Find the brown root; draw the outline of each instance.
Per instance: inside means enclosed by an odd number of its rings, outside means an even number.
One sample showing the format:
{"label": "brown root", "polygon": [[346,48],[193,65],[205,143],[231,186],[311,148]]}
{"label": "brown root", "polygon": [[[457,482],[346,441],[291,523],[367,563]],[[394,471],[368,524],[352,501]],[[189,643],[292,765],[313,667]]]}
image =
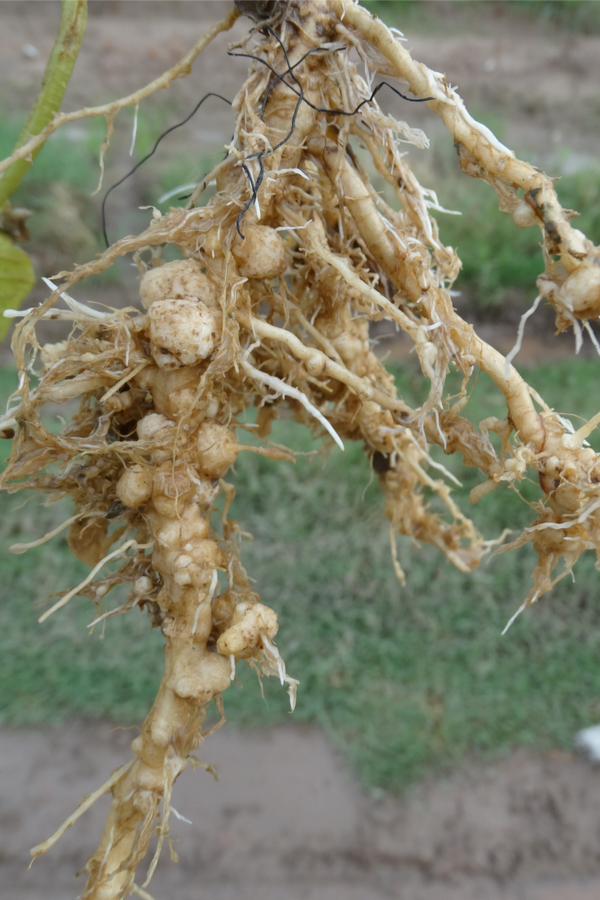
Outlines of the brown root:
{"label": "brown root", "polygon": [[[326,440],[361,442],[382,484],[394,553],[397,533],[433,545],[464,573],[474,569],[491,546],[458,507],[448,482],[452,477],[430,452],[435,445],[481,471],[483,479],[470,498],[478,502],[503,483],[514,485],[533,472],[543,488],[535,522],[507,550],[531,541],[539,557],[527,605],[554,586],[559,560],[568,573],[586,548],[600,551],[600,459],[584,442],[596,418],[573,435],[502,355],[483,342],[453,308],[449,291],[460,265],[452,249],[443,247],[423,189],[397,150],[396,134],[422,148],[427,143],[423,133],[382,113],[349,55],[356,47],[369,71],[403,79],[451,129],[465,172],[490,182],[519,228],[537,222],[543,230],[545,268],[538,281],[540,293],[556,306],[562,324],[599,315],[598,250],[570,225],[547,176],[518,159],[472,118],[443,77],[414,61],[385,25],[350,0],[290,0],[269,25],[255,30],[242,46],[256,59],[235,101],[236,133],[229,155],[214,171],[218,191],[203,207],[194,206],[205,183],[196,190],[187,209],[172,209],[140,234],[118,241],[97,259],[60,275],[62,283],[40,307],[25,314],[13,341],[20,381],[0,431],[16,435],[2,487],[72,497],[75,509],[69,536],[70,549],[93,569],[81,585],[59,598],[43,620],[79,592],[91,597],[100,618],[140,607],[165,637],[165,672],[156,701],[133,745],[135,761],[108,785],[114,798],[99,849],[88,859],[85,899],[120,900],[132,891],[143,897],[168,829],[172,784],[204,737],[202,727],[211,700],[219,706],[240,659],[287,684],[293,708],[297,682],[289,677],[274,642],[278,618],[253,591],[239,557],[239,526],[227,516],[234,489],[224,480],[243,448],[277,459],[293,459],[291,452],[266,441],[273,418],[289,414]],[[369,323],[387,319],[411,337],[428,388],[418,410],[407,405],[369,343]],[[72,299],[67,291],[131,253],[142,270],[139,306],[99,313]],[[488,373],[506,400],[506,418],[484,420],[478,428],[462,415],[475,366]],[[352,145],[358,140],[371,155],[373,166],[394,187],[401,207],[393,211],[377,195]],[[47,431],[42,418],[43,405],[80,399],[79,410],[58,436]],[[70,337],[40,349],[34,329],[41,319],[71,321]],[[245,446],[235,436],[242,415],[258,405],[256,444]],[[132,586],[126,604],[105,613],[100,601],[119,582]],[[141,888],[133,879],[154,834],[158,834],[158,852]],[[465,377],[459,397],[445,397],[445,383],[451,365]],[[88,114],[112,116],[141,94]],[[161,264],[160,249],[171,243],[183,259]],[[212,529],[212,512],[222,494],[221,533]],[[489,431],[501,437],[502,451],[494,450]],[[120,565],[95,578],[114,559]],[[231,25],[233,14],[210,35]]]}

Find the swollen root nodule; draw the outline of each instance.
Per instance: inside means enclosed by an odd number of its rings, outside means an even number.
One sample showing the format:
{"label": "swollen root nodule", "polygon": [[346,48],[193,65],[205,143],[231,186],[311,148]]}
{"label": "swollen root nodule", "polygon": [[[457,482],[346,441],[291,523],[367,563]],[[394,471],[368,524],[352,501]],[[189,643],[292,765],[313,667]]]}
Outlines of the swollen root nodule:
{"label": "swollen root nodule", "polygon": [[[21,383],[0,426],[15,441],[2,487],[72,497],[75,511],[67,523],[71,550],[92,572],[44,612],[44,620],[78,593],[94,602],[97,622],[138,606],[165,637],[165,673],[155,702],[133,746],[134,758],[106,782],[34,855],[43,854],[103,789],[112,793],[112,806],[98,849],[88,860],[84,899],[120,900],[133,891],[147,896],[133,879],[155,835],[159,843],[143,884],[148,883],[168,832],[172,785],[204,739],[203,724],[211,700],[222,712],[222,698],[241,660],[286,684],[293,709],[296,687],[276,647],[277,617],[252,589],[240,558],[240,530],[228,515],[234,489],[225,479],[241,451],[293,461],[293,452],[267,440],[273,419],[289,415],[329,442],[361,441],[383,488],[396,572],[405,579],[394,551],[397,533],[435,545],[460,571],[472,571],[491,547],[454,501],[444,467],[429,456],[435,444],[484,474],[470,498],[475,503],[503,483],[513,487],[533,472],[542,487],[533,523],[510,548],[531,542],[540,557],[525,604],[534,602],[571,568],[584,550],[600,548],[600,458],[585,444],[596,418],[573,434],[502,356],[483,342],[453,308],[449,291],[461,265],[453,250],[443,245],[430,210],[436,197],[421,187],[400,151],[398,139],[427,147],[425,134],[384,113],[371,97],[370,80],[375,73],[408,82],[411,99],[425,101],[450,129],[465,173],[487,180],[519,227],[541,227],[545,268],[538,281],[539,294],[556,306],[558,328],[583,326],[600,314],[600,260],[597,249],[569,223],[546,176],[517,158],[474,120],[442,76],[413,61],[395,34],[351,0],[292,0],[284,4],[250,4],[260,24],[231,52],[251,57],[250,71],[234,102],[236,133],[227,156],[196,190],[186,208],[173,208],[139,236],[123,238],[96,260],[57,277],[63,280],[44,304],[25,313],[13,339]],[[420,408],[412,409],[396,392],[392,377],[370,348],[368,323],[388,319],[412,338],[429,390]],[[97,311],[70,297],[71,288],[130,254],[140,270],[140,303],[115,311]],[[469,380],[476,366],[489,374],[506,399],[506,418],[487,418],[477,427],[464,417]],[[41,416],[45,405],[77,399],[80,407],[59,435],[48,431]],[[40,347],[35,328],[41,319],[71,321],[68,339]],[[236,425],[251,407],[258,407],[254,443],[239,443]],[[374,170],[393,187],[398,203],[388,206],[370,182]],[[451,365],[465,376],[461,394],[445,398],[445,381]],[[114,586],[126,583],[130,590],[123,606],[108,609],[105,597]],[[198,205],[202,189],[213,178],[217,193],[203,206]],[[172,244],[183,258],[163,264],[160,250]],[[106,114],[110,121],[126,101],[119,101]],[[356,56],[366,68],[367,81],[358,74]],[[232,25],[234,13],[211,36]]]}

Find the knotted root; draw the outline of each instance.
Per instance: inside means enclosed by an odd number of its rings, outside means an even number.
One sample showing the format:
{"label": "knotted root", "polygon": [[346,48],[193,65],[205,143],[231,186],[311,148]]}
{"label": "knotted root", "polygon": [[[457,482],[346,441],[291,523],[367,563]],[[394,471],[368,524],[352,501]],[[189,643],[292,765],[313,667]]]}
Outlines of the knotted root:
{"label": "knotted root", "polygon": [[[442,76],[413,61],[395,34],[351,0],[292,0],[284,5],[266,4],[269,16],[230,52],[251,57],[249,76],[234,101],[237,128],[226,158],[213,172],[217,191],[204,207],[195,206],[207,180],[200,184],[186,207],[155,218],[144,233],[119,240],[97,259],[56,276],[61,284],[39,308],[26,312],[13,338],[20,383],[0,426],[15,442],[1,486],[74,499],[68,542],[74,554],[94,569],[78,588],[61,596],[44,618],[79,593],[93,600],[99,620],[140,607],[165,636],[165,673],[154,705],[133,745],[133,764],[106,784],[114,799],[99,848],[88,860],[85,899],[120,900],[133,891],[142,896],[168,834],[172,785],[204,738],[202,728],[210,701],[219,705],[241,659],[287,684],[293,708],[297,682],[288,675],[274,641],[278,619],[252,589],[240,559],[240,528],[228,515],[234,489],[224,480],[242,450],[293,461],[293,452],[267,441],[273,418],[291,416],[327,440],[362,442],[382,485],[394,552],[396,533],[435,545],[460,571],[472,571],[491,547],[453,500],[447,470],[429,454],[433,445],[483,472],[484,480],[470,495],[476,503],[503,482],[514,487],[532,470],[539,478],[542,491],[535,522],[506,550],[531,541],[539,557],[526,603],[534,602],[574,565],[584,549],[600,549],[600,459],[584,442],[596,419],[573,434],[500,353],[483,342],[453,308],[449,291],[461,265],[452,249],[443,245],[429,208],[434,204],[399,153],[398,138],[426,147],[423,133],[382,113],[369,88],[372,75],[399,78],[446,123],[458,145],[462,169],[489,182],[519,227],[537,224],[542,228],[544,271],[538,280],[540,293],[556,307],[559,328],[598,316],[599,251],[569,223],[545,174],[520,161],[472,117]],[[418,410],[398,396],[392,377],[370,348],[369,323],[388,319],[412,338],[429,391]],[[69,290],[129,253],[140,268],[140,305],[101,313],[70,297]],[[488,418],[477,428],[464,415],[470,378],[476,366],[488,373],[507,401],[505,419]],[[44,404],[70,401],[80,397],[79,409],[59,435],[48,432],[41,416]],[[394,210],[377,195],[356,152],[361,146],[394,190],[401,208]],[[40,319],[69,319],[73,327],[68,339],[40,348],[34,329]],[[241,415],[257,406],[257,443],[240,445],[234,432]],[[133,881],[153,834],[158,834],[158,849],[142,888]],[[131,586],[125,605],[106,610],[105,595],[122,582]],[[444,398],[444,385],[451,367],[463,374],[459,397]],[[182,259],[162,264],[159,253],[167,244],[177,247]],[[350,54],[354,48],[366,66],[366,80],[360,76]],[[119,559],[119,565],[95,580],[108,561]],[[488,433],[498,434],[503,448],[497,453]],[[52,839],[32,852],[47,851]],[[68,309],[55,307],[62,295]]]}

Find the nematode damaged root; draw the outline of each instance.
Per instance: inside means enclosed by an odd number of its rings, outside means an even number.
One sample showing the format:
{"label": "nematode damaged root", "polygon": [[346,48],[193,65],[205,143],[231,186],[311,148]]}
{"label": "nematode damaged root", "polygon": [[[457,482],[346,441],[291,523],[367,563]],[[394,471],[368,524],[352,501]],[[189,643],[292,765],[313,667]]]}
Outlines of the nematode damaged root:
{"label": "nematode damaged root", "polygon": [[[56,276],[61,283],[41,306],[24,314],[13,339],[21,383],[0,426],[15,441],[2,487],[72,497],[75,511],[68,523],[70,549],[93,570],[81,585],[60,597],[43,619],[80,593],[96,605],[96,622],[139,606],[165,636],[165,673],[155,702],[133,746],[134,758],[102,787],[114,798],[99,848],[88,858],[84,899],[119,900],[132,892],[148,896],[133,879],[154,834],[159,842],[143,884],[148,884],[168,833],[172,785],[206,737],[202,727],[211,701],[222,711],[222,698],[241,660],[285,684],[294,707],[297,682],[288,675],[276,645],[277,617],[255,594],[241,561],[238,524],[227,516],[234,492],[226,478],[240,451],[293,460],[293,452],[268,441],[271,424],[280,414],[290,415],[327,440],[361,442],[382,484],[394,547],[396,533],[433,544],[464,573],[475,569],[490,546],[454,500],[445,469],[429,457],[434,444],[482,471],[483,480],[470,497],[476,503],[503,482],[511,486],[534,473],[544,491],[531,526],[505,550],[531,541],[539,557],[524,605],[534,602],[573,567],[583,550],[600,548],[600,458],[584,441],[597,422],[596,418],[573,434],[501,354],[482,341],[453,308],[449,291],[461,265],[454,251],[440,241],[430,193],[421,187],[399,150],[399,138],[421,148],[428,144],[424,133],[384,113],[373,97],[371,78],[400,79],[399,93],[427,104],[451,131],[465,173],[487,180],[518,227],[541,227],[544,270],[538,280],[538,293],[555,307],[558,328],[580,328],[600,314],[600,262],[597,248],[569,223],[547,176],[516,157],[470,115],[445,78],[413,60],[395,33],[351,0],[292,0],[283,4],[251,4],[260,21],[231,53],[250,56],[250,72],[234,101],[235,137],[227,156],[182,207],[154,220],[144,233],[115,242],[97,259]],[[411,338],[430,390],[421,408],[413,409],[397,394],[393,379],[370,348],[369,322],[391,320]],[[69,290],[128,254],[139,265],[141,306],[101,312],[71,298]],[[467,383],[476,366],[489,374],[507,402],[505,419],[487,418],[478,429],[460,414],[468,400]],[[79,409],[59,435],[48,432],[41,417],[44,405],[81,399]],[[393,188],[399,204],[393,209],[376,193],[356,151],[360,147]],[[66,319],[73,324],[68,340],[40,347],[35,335],[41,319]],[[258,407],[255,444],[239,443],[235,426],[250,407]],[[445,398],[445,381],[451,365],[465,376],[460,397]],[[131,587],[124,606],[107,611],[103,600],[114,585]],[[111,123],[119,109],[148,95],[142,92],[99,111]],[[162,264],[160,250],[172,243],[182,259]],[[198,205],[202,190],[213,177],[217,193],[203,206]],[[488,432],[501,436],[502,452],[495,451]],[[59,833],[32,852],[47,852]],[[232,25],[234,12],[209,37]]]}

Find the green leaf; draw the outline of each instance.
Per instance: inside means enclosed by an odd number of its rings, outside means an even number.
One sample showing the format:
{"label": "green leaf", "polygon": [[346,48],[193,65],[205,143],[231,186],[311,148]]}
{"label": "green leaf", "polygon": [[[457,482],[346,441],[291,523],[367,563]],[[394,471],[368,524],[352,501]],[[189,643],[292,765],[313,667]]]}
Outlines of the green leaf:
{"label": "green leaf", "polygon": [[[18,308],[26,297],[35,283],[35,276],[32,263],[28,255],[21,249],[15,245],[7,235],[0,233],[0,312],[10,308]],[[0,318],[0,340],[4,337],[10,326],[10,319]]]}

